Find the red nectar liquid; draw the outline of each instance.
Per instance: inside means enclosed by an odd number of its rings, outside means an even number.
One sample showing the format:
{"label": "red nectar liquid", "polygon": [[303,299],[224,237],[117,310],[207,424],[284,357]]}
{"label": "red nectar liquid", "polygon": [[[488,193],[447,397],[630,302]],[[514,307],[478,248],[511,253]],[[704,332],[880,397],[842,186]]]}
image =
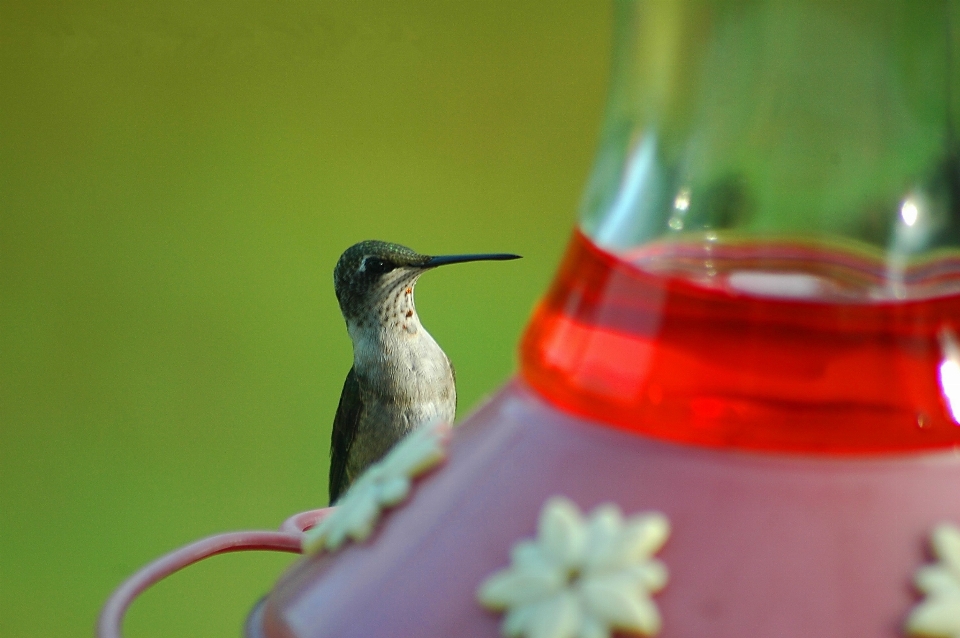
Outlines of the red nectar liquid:
{"label": "red nectar liquid", "polygon": [[[951,342],[960,331],[960,266],[954,258],[895,274],[891,280],[890,266],[848,253],[787,244],[764,247],[717,245],[704,259],[704,245],[661,244],[624,257],[613,256],[576,232],[552,288],[538,307],[521,345],[521,375],[535,390],[561,409],[617,427],[664,439],[719,447],[842,454],[902,452],[960,447],[960,409],[956,377],[944,375],[951,364]],[[874,293],[885,284],[891,296]]]}

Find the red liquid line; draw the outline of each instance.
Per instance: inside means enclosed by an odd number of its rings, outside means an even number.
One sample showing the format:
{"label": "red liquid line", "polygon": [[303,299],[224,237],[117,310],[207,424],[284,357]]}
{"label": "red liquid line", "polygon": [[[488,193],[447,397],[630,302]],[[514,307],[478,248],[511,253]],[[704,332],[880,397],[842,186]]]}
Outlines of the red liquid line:
{"label": "red liquid line", "polygon": [[842,454],[899,452],[949,448],[960,445],[960,428],[950,415],[937,372],[944,356],[937,335],[942,328],[960,329],[960,295],[903,302],[845,303],[757,297],[719,288],[707,288],[682,277],[644,272],[597,247],[577,230],[551,289],[538,307],[521,343],[521,374],[532,387],[561,409],[619,428],[659,438],[714,447]]}

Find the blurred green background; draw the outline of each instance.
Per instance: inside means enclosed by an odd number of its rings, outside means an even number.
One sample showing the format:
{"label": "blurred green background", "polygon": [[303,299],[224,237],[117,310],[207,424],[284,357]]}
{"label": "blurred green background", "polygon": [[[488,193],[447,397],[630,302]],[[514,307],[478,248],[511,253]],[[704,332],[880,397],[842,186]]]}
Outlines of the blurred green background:
{"label": "blurred green background", "polygon": [[[429,273],[416,290],[421,319],[458,366],[461,417],[515,370],[515,342],[564,249],[592,158],[606,86],[610,23],[607,3],[254,2],[59,2],[4,0],[0,6],[0,552],[0,635],[24,637],[90,636],[100,606],[110,591],[135,569],[176,546],[208,534],[233,529],[274,528],[289,514],[325,504],[329,429],[352,351],[332,291],[331,271],[342,249],[363,238],[398,241],[426,253],[509,251],[525,255],[521,262],[465,265]],[[238,636],[244,615],[293,559],[290,555],[246,553],[214,558],[166,580],[134,604],[125,627],[128,636]]]}

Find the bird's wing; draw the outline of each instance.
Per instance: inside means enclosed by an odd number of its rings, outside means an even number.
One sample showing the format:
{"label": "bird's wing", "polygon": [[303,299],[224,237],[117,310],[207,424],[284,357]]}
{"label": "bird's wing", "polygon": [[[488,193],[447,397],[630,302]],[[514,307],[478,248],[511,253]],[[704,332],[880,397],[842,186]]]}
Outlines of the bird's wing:
{"label": "bird's wing", "polygon": [[347,473],[347,461],[358,430],[362,407],[359,384],[354,369],[351,367],[344,384],[333,426],[330,453],[331,458],[329,478],[329,502],[332,506],[349,484]]}

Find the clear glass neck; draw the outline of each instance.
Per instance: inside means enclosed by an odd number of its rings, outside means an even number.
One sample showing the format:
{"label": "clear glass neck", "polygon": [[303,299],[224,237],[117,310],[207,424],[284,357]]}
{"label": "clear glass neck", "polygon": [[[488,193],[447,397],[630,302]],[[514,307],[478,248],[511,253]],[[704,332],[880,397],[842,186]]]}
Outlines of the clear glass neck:
{"label": "clear glass neck", "polygon": [[620,2],[616,2],[613,76],[598,156],[582,203],[581,228],[599,246],[644,267],[754,293],[861,301],[933,297],[960,293],[960,6],[960,0],[849,0]]}

